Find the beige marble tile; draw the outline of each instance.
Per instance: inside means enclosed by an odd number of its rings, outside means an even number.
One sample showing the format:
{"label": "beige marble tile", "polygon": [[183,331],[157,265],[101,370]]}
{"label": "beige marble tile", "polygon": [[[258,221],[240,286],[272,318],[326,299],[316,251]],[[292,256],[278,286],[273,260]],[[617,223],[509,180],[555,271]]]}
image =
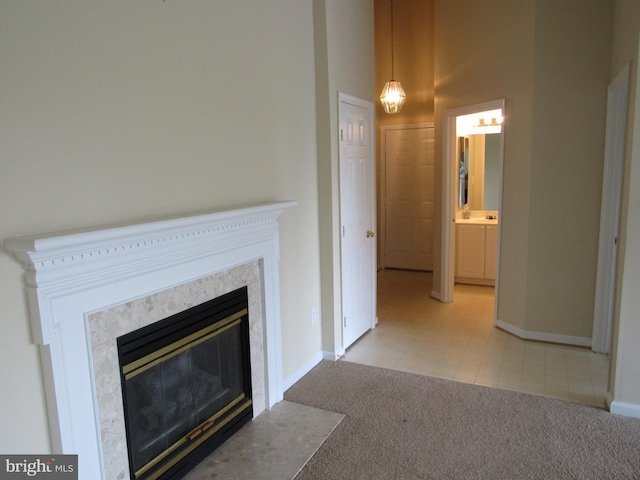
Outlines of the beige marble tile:
{"label": "beige marble tile", "polygon": [[97,312],[87,315],[87,326],[91,340],[93,377],[96,399],[100,420],[100,431],[104,465],[107,478],[117,479],[128,478],[126,438],[117,348],[117,337],[151,324],[194,306],[244,286],[248,286],[249,306],[250,351],[251,359],[252,387],[254,412],[258,414],[266,408],[266,367],[264,350],[262,278],[262,263],[256,260],[180,285]]}
{"label": "beige marble tile", "polygon": [[342,420],[344,415],[286,401],[282,401],[269,410],[264,412],[246,425],[183,478],[187,480],[223,479],[228,480],[290,480],[297,474],[329,435]]}
{"label": "beige marble tile", "polygon": [[[603,406],[605,400],[609,360],[607,355],[600,355],[583,348],[524,341],[493,326],[494,288],[455,284],[455,302],[444,304],[430,298],[424,293],[432,290],[432,273],[394,270],[383,270],[378,273],[378,324],[376,329],[366,334],[347,350],[344,360],[389,368],[402,369],[412,372],[494,387],[561,398],[591,405]],[[389,353],[390,349],[421,354],[401,361]]]}

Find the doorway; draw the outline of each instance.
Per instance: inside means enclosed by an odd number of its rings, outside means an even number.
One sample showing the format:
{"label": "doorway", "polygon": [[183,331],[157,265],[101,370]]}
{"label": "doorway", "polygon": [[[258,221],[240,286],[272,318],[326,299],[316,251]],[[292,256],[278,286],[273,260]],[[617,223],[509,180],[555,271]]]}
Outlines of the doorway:
{"label": "doorway", "polygon": [[[464,118],[475,119],[467,128],[479,127],[475,132],[487,132],[499,133],[498,156],[493,189],[496,194],[497,211],[502,212],[502,176],[504,152],[504,129],[503,124],[505,100],[501,99],[445,111],[443,121],[443,175],[441,278],[441,289],[439,300],[447,304],[454,300],[455,267],[456,263],[456,219],[466,215],[470,178],[467,171],[469,165],[464,157],[464,144],[460,145],[459,138],[464,138],[468,131],[461,131],[463,127],[459,121]],[[495,248],[495,259],[486,260],[479,258],[477,263],[496,262],[488,266],[495,269],[494,322],[496,317],[499,297],[499,272],[501,219],[498,217],[496,228]],[[499,113],[487,119],[482,114],[490,111]],[[486,127],[493,127],[493,130],[482,130]]]}

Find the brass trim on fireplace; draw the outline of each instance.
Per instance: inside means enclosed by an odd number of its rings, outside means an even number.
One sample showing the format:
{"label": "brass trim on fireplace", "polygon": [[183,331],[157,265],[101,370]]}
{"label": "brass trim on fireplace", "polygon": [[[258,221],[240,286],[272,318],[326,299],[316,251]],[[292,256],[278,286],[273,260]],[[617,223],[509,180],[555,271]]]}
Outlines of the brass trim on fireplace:
{"label": "brass trim on fireplace", "polygon": [[126,380],[130,379],[157,365],[162,362],[171,358],[239,324],[240,318],[248,313],[248,309],[244,309],[229,316],[224,319],[166,346],[151,353],[122,367],[122,372]]}
{"label": "brass trim on fireplace", "polygon": [[[209,418],[166,450],[150,461],[135,473],[135,478],[139,477],[147,472],[173,452],[180,447],[188,443],[185,449],[144,480],[156,480],[172,467],[215,433],[236,417],[238,413],[242,412],[252,404],[252,399],[248,399],[240,405],[237,405],[243,400],[247,398],[242,394],[237,397],[221,410]],[[231,415],[217,423],[216,420],[233,409],[237,404],[236,415]],[[200,431],[197,435],[193,436],[196,431]]]}

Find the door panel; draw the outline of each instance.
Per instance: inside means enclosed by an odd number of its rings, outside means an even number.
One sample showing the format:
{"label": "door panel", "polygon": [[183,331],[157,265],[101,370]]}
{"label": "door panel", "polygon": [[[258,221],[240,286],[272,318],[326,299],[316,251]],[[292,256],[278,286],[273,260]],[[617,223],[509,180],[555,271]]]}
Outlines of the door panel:
{"label": "door panel", "polygon": [[340,192],[342,287],[343,343],[345,349],[363,334],[375,325],[375,240],[372,235],[375,230],[374,211],[374,198],[375,166],[373,162],[371,136],[371,119],[372,110],[346,102],[340,101]]}
{"label": "door panel", "polygon": [[388,130],[385,135],[385,164],[386,168],[385,183],[386,196],[385,201],[385,266],[393,268],[402,268],[420,270],[433,270],[434,180],[434,136],[432,127],[392,130]]}
{"label": "door panel", "polygon": [[594,352],[606,354],[610,352],[616,288],[617,254],[622,186],[623,182],[624,155],[629,75],[629,63],[610,85],[608,91],[606,128],[605,133],[605,152],[601,206],[599,243],[592,341],[592,348]]}

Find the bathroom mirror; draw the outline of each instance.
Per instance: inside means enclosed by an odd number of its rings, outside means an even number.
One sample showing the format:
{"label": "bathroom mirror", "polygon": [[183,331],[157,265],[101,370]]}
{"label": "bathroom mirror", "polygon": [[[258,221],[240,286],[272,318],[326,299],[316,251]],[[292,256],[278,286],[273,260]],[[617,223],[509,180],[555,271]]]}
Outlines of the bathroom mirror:
{"label": "bathroom mirror", "polygon": [[458,206],[462,209],[468,202],[468,184],[469,178],[468,174],[469,158],[469,137],[458,137]]}
{"label": "bathroom mirror", "polygon": [[458,137],[458,208],[464,208],[466,204],[470,210],[499,210],[499,166],[500,144],[500,133],[492,133],[490,134],[474,134]]}

